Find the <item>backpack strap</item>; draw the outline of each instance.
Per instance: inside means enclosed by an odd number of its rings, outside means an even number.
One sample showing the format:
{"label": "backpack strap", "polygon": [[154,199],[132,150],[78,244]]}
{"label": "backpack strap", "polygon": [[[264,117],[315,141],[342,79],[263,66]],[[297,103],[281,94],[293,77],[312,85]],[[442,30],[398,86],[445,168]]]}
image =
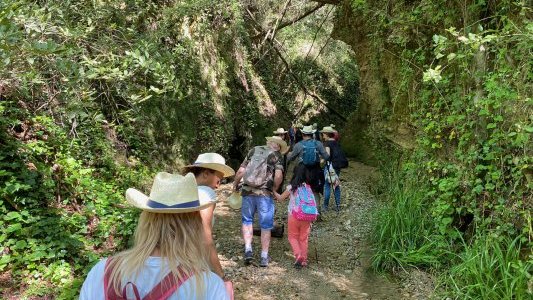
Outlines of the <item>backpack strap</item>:
{"label": "backpack strap", "polygon": [[176,283],[176,278],[172,272],[168,273],[142,300],[161,300],[169,298],[180,286],[190,278],[190,274],[185,273],[180,265],[178,269],[180,279]]}
{"label": "backpack strap", "polygon": [[108,258],[105,265],[104,278],[104,294],[105,300],[127,300],[127,287],[131,284],[136,300],[163,300],[169,297],[185,282],[190,278],[190,274],[185,273],[179,265],[178,270],[180,275],[180,279],[176,281],[176,279],[172,272],[168,274],[143,298],[141,298],[137,286],[132,282],[127,282],[122,291],[122,295],[118,295],[112,285],[110,287],[110,278],[113,268],[111,265],[111,258]]}
{"label": "backpack strap", "polygon": [[124,286],[123,295],[118,295],[112,285],[110,287],[110,277],[113,270],[113,268],[111,264],[113,258],[109,257],[106,262],[104,270],[104,296],[105,300],[115,300],[126,299],[124,294],[126,286],[125,288]]}

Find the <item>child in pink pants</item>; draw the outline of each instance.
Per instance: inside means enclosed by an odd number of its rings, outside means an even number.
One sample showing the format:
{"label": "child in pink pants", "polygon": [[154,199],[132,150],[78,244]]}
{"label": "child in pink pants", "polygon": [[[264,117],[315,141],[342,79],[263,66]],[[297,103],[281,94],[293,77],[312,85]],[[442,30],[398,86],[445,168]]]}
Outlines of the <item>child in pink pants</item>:
{"label": "child in pink pants", "polygon": [[282,194],[274,193],[278,201],[281,201],[290,196],[288,208],[288,239],[296,260],[294,264],[295,268],[299,269],[307,265],[308,246],[308,242],[311,226],[311,221],[300,221],[293,217],[292,211],[295,207],[295,202],[294,200],[298,191],[298,187],[308,185],[309,173],[305,165],[300,164],[295,167],[293,176],[290,183]]}

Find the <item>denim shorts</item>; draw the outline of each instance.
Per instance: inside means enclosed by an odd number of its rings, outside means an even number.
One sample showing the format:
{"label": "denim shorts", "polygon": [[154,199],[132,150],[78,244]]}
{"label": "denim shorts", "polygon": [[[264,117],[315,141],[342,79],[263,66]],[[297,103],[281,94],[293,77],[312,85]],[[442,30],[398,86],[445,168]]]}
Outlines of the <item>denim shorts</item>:
{"label": "denim shorts", "polygon": [[257,211],[259,216],[259,224],[262,230],[271,230],[273,227],[274,207],[274,203],[272,197],[260,195],[249,195],[243,196],[242,203],[242,224],[247,225],[251,225],[253,224],[255,212]]}

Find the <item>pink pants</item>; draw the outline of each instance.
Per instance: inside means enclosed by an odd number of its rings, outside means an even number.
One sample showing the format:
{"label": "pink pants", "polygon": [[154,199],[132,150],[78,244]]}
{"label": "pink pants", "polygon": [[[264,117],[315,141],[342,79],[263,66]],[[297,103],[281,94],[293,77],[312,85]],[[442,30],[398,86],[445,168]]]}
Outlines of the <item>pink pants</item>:
{"label": "pink pants", "polygon": [[289,214],[288,223],[288,239],[293,251],[294,257],[305,265],[307,264],[308,246],[308,240],[310,229],[311,222],[307,221],[299,221]]}

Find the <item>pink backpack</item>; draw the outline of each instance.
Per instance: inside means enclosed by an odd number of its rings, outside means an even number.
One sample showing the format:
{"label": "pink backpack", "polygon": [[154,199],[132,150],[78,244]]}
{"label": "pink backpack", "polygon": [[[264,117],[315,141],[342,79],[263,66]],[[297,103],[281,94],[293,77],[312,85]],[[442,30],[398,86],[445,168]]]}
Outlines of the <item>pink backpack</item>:
{"label": "pink backpack", "polygon": [[316,221],[318,215],[318,211],[316,205],[315,198],[310,186],[307,184],[298,187],[296,191],[292,191],[294,199],[294,206],[291,212],[292,216],[296,219],[302,221],[307,221],[311,222]]}
{"label": "pink backpack", "polygon": [[172,273],[170,273],[163,278],[145,297],[141,298],[137,287],[133,282],[128,282],[123,288],[122,295],[117,295],[110,280],[110,276],[112,271],[111,258],[108,258],[106,262],[104,277],[104,284],[105,300],[127,300],[126,293],[126,288],[131,284],[136,300],[164,300],[169,298],[190,276],[181,269],[178,270],[182,278],[182,279],[176,282],[176,279]]}

